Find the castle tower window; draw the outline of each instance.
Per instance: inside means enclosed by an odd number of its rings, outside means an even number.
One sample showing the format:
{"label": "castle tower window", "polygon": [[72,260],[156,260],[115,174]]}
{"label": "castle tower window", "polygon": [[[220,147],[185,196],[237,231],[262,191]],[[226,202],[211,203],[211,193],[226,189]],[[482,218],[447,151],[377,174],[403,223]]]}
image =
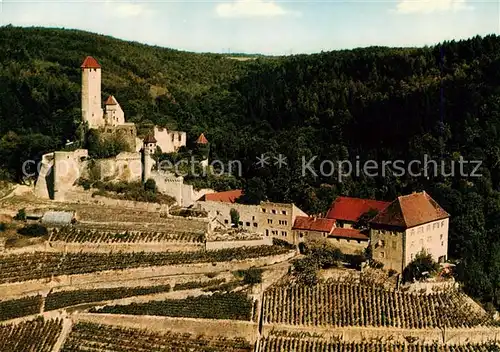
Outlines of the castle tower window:
{"label": "castle tower window", "polygon": [[181,139],[181,134],[179,134],[178,136],[178,140],[180,143]]}

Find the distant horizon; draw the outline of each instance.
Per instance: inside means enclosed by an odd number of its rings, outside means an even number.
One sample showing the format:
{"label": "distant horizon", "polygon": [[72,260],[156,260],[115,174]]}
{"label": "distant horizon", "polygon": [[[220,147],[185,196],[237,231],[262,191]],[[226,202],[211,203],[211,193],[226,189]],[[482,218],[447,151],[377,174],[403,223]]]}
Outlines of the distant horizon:
{"label": "distant horizon", "polygon": [[496,36],[500,36],[498,33],[491,33],[482,35],[478,34],[465,38],[445,40],[430,45],[414,46],[398,46],[376,45],[370,45],[366,46],[349,48],[329,49],[316,52],[303,52],[279,54],[268,54],[256,52],[229,52],[203,51],[187,50],[144,42],[122,38],[112,35],[82,29],[65,27],[37,26],[39,25],[27,26],[19,26],[8,23],[0,26],[0,28],[7,28],[9,27],[27,29],[37,29],[60,30],[64,30],[81,32],[89,34],[102,36],[112,38],[116,40],[143,45],[183,52],[199,54],[209,54],[233,56],[246,56],[250,57],[254,56],[267,57],[280,57],[298,55],[312,55],[330,52],[347,51],[372,48],[403,49],[416,49],[437,46],[445,42],[454,41],[466,41],[478,36],[481,37],[485,37],[491,35]]}
{"label": "distant horizon", "polygon": [[9,24],[24,27],[68,28],[106,35],[119,39],[197,53],[239,54],[275,56],[318,53],[324,51],[348,50],[373,46],[386,47],[411,48],[437,45],[442,42],[500,33],[500,4],[498,0],[475,1],[471,0],[336,0],[311,2],[300,0],[224,0],[195,2],[189,1],[113,0],[81,0],[74,2],[64,2],[60,0],[42,0],[24,1],[4,0],[0,5],[0,25]]}

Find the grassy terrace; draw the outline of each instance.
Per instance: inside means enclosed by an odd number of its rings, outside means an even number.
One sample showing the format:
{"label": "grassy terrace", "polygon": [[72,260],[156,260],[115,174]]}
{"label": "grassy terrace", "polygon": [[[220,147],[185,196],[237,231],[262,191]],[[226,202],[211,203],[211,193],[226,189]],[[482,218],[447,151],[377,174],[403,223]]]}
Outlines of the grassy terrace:
{"label": "grassy terrace", "polygon": [[152,266],[163,266],[183,264],[223,262],[234,260],[241,260],[287,253],[288,249],[277,246],[261,246],[257,247],[226,249],[213,251],[179,252],[157,252],[153,253],[147,252],[123,253],[66,253],[68,254],[45,252],[26,253],[17,255],[6,255],[0,256],[0,284],[37,279],[49,278],[53,276],[83,274],[108,270],[118,270]]}

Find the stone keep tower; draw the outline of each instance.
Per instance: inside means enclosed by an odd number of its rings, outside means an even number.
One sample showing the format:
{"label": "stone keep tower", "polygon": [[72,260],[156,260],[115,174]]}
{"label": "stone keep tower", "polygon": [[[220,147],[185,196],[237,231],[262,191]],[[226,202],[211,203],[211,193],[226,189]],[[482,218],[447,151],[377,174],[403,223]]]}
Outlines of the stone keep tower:
{"label": "stone keep tower", "polygon": [[156,144],[157,142],[153,135],[148,135],[144,138],[143,145],[143,171],[142,182],[144,183],[151,178],[151,171],[154,161],[152,157],[156,150]]}
{"label": "stone keep tower", "polygon": [[104,124],[103,112],[101,104],[101,67],[97,61],[91,56],[87,56],[81,66],[82,72],[82,95],[81,99],[82,105],[81,107],[82,111],[82,121],[87,122],[89,128],[97,128],[103,126]]}

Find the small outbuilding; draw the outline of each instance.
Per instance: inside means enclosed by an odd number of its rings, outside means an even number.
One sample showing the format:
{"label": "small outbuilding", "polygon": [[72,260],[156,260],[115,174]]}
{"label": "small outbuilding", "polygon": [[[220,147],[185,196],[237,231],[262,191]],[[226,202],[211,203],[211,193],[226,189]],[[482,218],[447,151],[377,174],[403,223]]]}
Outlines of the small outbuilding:
{"label": "small outbuilding", "polygon": [[70,225],[75,217],[75,213],[70,211],[49,211],[45,212],[41,220],[42,224],[49,225],[58,225],[62,226],[66,225]]}

